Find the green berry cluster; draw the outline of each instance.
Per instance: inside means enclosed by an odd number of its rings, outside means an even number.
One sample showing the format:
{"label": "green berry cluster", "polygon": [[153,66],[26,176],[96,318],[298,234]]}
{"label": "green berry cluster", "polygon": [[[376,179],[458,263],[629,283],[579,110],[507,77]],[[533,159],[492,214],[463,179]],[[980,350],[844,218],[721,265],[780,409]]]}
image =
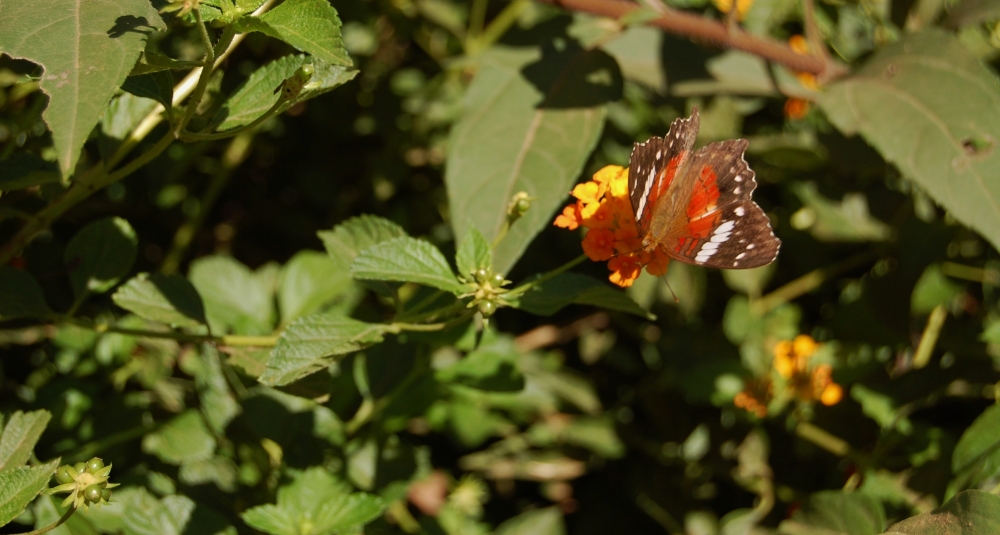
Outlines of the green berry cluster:
{"label": "green berry cluster", "polygon": [[484,318],[490,318],[499,307],[508,305],[502,295],[508,291],[503,286],[510,283],[502,274],[493,272],[491,268],[479,268],[472,273],[471,277],[465,280],[472,290],[460,297],[474,297],[468,306],[470,307],[476,306]]}
{"label": "green berry cluster", "polygon": [[110,489],[119,485],[107,481],[112,468],[112,465],[105,465],[102,459],[95,457],[86,462],[79,462],[73,465],[62,465],[56,470],[55,477],[59,485],[48,490],[48,494],[67,492],[70,494],[63,503],[64,507],[72,504],[74,508],[81,508],[85,510],[92,504],[109,503],[112,494]]}

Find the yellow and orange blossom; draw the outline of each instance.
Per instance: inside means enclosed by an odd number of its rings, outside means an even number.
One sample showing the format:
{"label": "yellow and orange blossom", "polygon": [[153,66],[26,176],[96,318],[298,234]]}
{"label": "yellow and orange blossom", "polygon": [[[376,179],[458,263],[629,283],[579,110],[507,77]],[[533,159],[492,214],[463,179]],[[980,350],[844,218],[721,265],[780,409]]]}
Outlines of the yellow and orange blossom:
{"label": "yellow and orange blossom", "polygon": [[832,380],[832,367],[828,364],[814,364],[809,362],[820,345],[808,335],[799,335],[795,339],[778,342],[774,348],[774,357],[772,363],[773,376],[747,382],[746,388],[734,397],[733,404],[761,417],[767,413],[767,404],[776,397],[783,394],[790,398],[803,402],[817,401],[827,406],[836,405],[843,397],[843,388]]}
{"label": "yellow and orange blossom", "polygon": [[572,230],[582,226],[589,229],[582,242],[583,251],[592,261],[608,261],[608,266],[612,273],[608,279],[620,287],[630,287],[644,267],[650,275],[659,276],[665,274],[669,263],[669,257],[659,249],[651,253],[642,250],[641,241],[628,195],[628,170],[619,166],[606,166],[593,175],[592,180],[577,185],[572,192],[577,201],[566,208],[554,221],[555,226]]}

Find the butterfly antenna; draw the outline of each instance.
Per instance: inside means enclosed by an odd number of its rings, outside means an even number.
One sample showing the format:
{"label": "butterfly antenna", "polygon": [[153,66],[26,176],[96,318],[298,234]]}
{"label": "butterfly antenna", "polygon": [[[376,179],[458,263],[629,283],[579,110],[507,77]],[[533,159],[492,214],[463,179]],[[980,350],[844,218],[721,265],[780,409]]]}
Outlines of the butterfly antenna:
{"label": "butterfly antenna", "polygon": [[666,284],[672,295],[674,299],[676,304],[679,304],[679,300],[672,288],[666,276],[666,274],[665,274],[661,276],[662,279]]}

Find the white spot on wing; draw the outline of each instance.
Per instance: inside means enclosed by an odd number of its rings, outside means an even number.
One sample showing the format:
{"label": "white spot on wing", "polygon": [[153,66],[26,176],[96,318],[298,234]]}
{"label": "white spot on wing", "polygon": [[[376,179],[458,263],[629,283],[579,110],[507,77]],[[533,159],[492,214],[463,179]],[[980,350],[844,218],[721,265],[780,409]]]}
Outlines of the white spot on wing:
{"label": "white spot on wing", "polygon": [[740,217],[744,216],[745,212],[744,208],[741,206],[737,206],[734,210],[735,214]]}
{"label": "white spot on wing", "polygon": [[740,175],[736,175],[734,179],[737,182],[741,182],[743,181],[743,177]]}
{"label": "white spot on wing", "polygon": [[746,255],[746,253],[745,252],[738,254],[735,258],[738,260],[744,258]]}
{"label": "white spot on wing", "polygon": [[650,191],[656,175],[656,167],[654,166],[650,171],[645,183],[643,192],[639,200],[638,208],[635,217],[637,221],[640,221],[642,217]]}
{"label": "white spot on wing", "polygon": [[756,246],[752,243],[750,244],[748,244],[746,248],[748,250],[754,249],[755,247]]}

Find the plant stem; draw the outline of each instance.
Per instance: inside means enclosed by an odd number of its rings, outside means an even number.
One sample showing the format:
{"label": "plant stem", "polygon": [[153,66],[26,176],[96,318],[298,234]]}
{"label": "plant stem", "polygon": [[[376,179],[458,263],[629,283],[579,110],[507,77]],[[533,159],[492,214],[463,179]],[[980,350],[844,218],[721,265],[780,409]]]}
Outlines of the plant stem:
{"label": "plant stem", "polygon": [[550,279],[572,268],[581,263],[588,258],[584,253],[574,259],[559,267],[547,273],[525,283],[502,295],[505,297],[515,297],[524,293],[533,287]]}
{"label": "plant stem", "polygon": [[246,125],[222,132],[212,133],[201,133],[186,131],[179,132],[179,139],[186,141],[209,141],[229,138],[256,129],[256,127],[279,112],[281,107],[288,101],[282,96],[262,115],[250,123]]}
{"label": "plant stem", "polygon": [[[783,65],[792,70],[816,74],[827,80],[833,79],[846,73],[848,68],[838,62],[820,57],[798,54],[785,44],[775,40],[752,35],[738,28],[730,28],[724,23],[682,11],[666,10],[666,14],[647,23],[672,33],[715,44],[721,47],[741,50]],[[619,18],[642,7],[637,4],[615,0],[536,0],[571,10],[585,12],[608,17]]]}
{"label": "plant stem", "polygon": [[947,311],[944,305],[938,304],[932,311],[928,319],[923,333],[914,355],[912,364],[915,369],[923,368],[928,363],[939,336],[944,323],[947,317]]}
{"label": "plant stem", "polygon": [[221,336],[192,334],[174,331],[161,331],[125,328],[111,325],[97,324],[88,321],[72,318],[62,318],[65,322],[101,333],[107,332],[140,337],[170,339],[180,342],[203,343],[212,343],[225,346],[271,347],[277,344],[278,336],[270,335],[257,336],[243,335],[225,335]]}
{"label": "plant stem", "polygon": [[[468,55],[475,55],[491,46],[516,22],[517,18],[528,5],[528,0],[513,0],[495,17],[483,31],[480,20],[480,30],[473,34],[473,27],[470,21],[470,31],[466,43],[466,51]],[[485,1],[483,1],[484,16],[485,18]]]}
{"label": "plant stem", "polygon": [[30,531],[21,533],[15,535],[40,535],[58,527],[67,521],[75,512],[76,508],[71,506],[56,522],[45,527]]}
{"label": "plant stem", "polygon": [[810,423],[804,421],[800,421],[795,428],[795,434],[838,456],[848,456],[851,452],[851,448],[847,442]]}

